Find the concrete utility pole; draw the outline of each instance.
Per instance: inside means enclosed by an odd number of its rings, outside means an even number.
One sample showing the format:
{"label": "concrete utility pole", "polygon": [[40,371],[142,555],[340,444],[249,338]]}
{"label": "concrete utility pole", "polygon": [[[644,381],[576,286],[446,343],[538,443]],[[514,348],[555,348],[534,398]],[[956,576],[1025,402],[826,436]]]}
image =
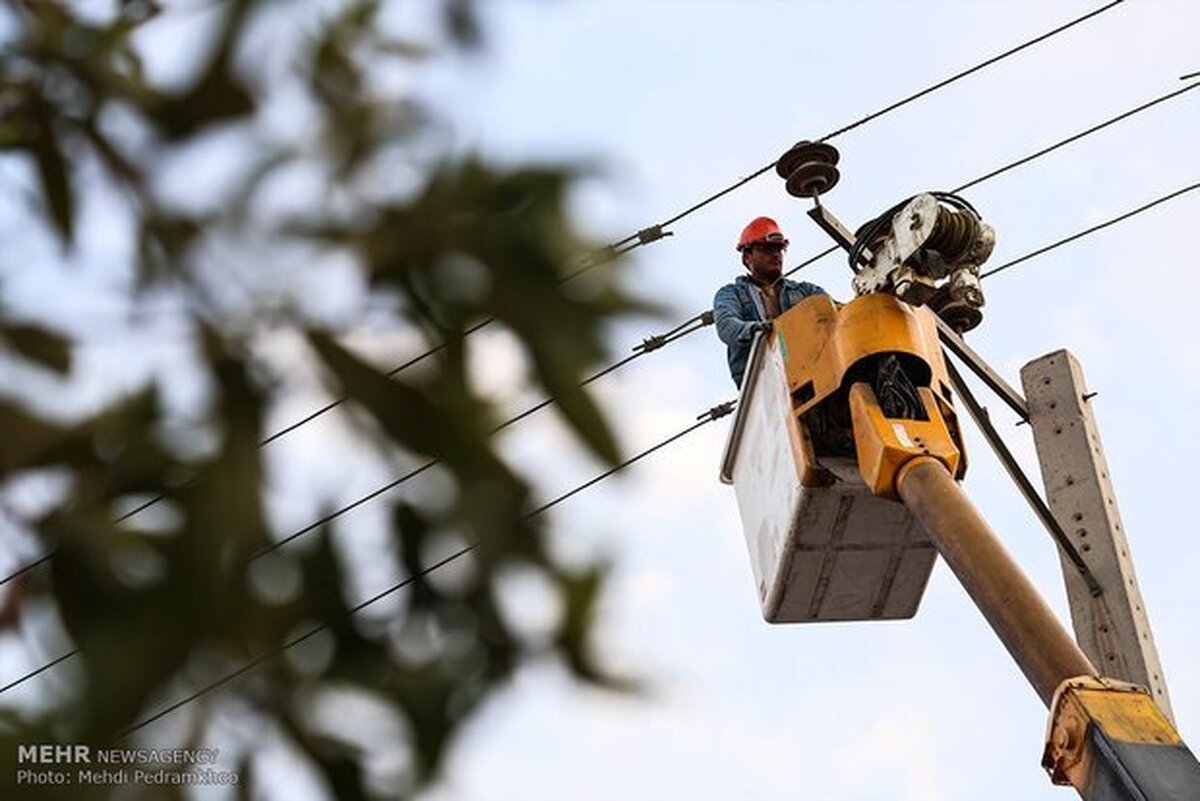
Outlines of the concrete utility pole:
{"label": "concrete utility pole", "polygon": [[1074,631],[1081,649],[1104,675],[1149,688],[1156,703],[1168,717],[1172,715],[1166,683],[1137,579],[1104,453],[1080,365],[1070,352],[1061,349],[1026,364],[1020,371],[1049,507],[1102,589],[1102,594],[1092,595],[1075,566],[1060,553]]}

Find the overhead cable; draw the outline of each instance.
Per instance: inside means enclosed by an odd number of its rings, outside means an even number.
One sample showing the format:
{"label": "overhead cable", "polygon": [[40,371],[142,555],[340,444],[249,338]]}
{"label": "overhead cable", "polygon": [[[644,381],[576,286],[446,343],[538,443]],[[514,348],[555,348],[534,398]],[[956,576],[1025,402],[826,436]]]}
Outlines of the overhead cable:
{"label": "overhead cable", "polygon": [[[826,134],[816,141],[823,142],[828,141],[913,102],[927,95],[1084,22],[1121,4],[1125,0],[1114,0],[1107,4],[953,75],[903,98],[856,121]],[[678,221],[742,186],[774,168],[778,164],[775,160],[655,226],[659,230]],[[617,247],[631,243],[636,247],[643,243],[639,241],[639,234],[633,234],[615,243],[612,247]]]}
{"label": "overhead cable", "polygon": [[[1132,217],[1169,200],[1199,188],[1200,182],[1197,182],[1109,220],[1012,260],[981,276],[982,278],[1034,258],[1051,250]],[[698,418],[698,422],[683,431],[630,459],[599,477],[588,482],[586,487],[631,464],[702,426],[731,412],[735,402],[731,401],[714,407]],[[262,657],[195,694],[195,698],[247,671],[316,633],[313,631],[285,645],[276,651]],[[0,688],[0,694],[24,682],[77,653],[76,649],[24,675]],[[421,574],[417,574],[412,577],[350,611],[350,614],[384,596],[405,586]],[[186,699],[126,731],[125,734],[150,723],[187,702]],[[530,514],[538,514],[583,489],[577,488],[566,494]],[[279,542],[275,547],[298,537],[298,533]],[[370,493],[369,498],[377,497],[384,489]],[[459,555],[452,555],[446,561],[454,560]],[[417,469],[422,471],[433,465],[428,465]],[[362,504],[356,502],[345,510]],[[313,526],[305,529],[302,534],[312,530]],[[468,551],[474,546],[470,546],[463,551]],[[430,566],[429,571],[437,568]]]}
{"label": "overhead cable", "polygon": [[[686,336],[712,323],[712,312],[705,312],[690,319],[663,334],[652,335],[634,348],[634,353],[619,360],[590,375],[579,383],[579,387],[584,387],[649,353]],[[439,463],[438,458],[427,461],[366,495],[289,535],[266,546],[250,558],[255,559],[331,521],[418,476]],[[549,397],[535,404],[495,426],[490,433],[497,433],[515,424],[554,403],[554,397]],[[49,561],[60,549],[54,548],[40,557],[23,565],[0,580],[2,585]],[[166,497],[158,495],[115,518],[114,522],[122,522]]]}
{"label": "overhead cable", "polygon": [[[1199,87],[1199,82],[1160,96],[1062,139],[1054,143],[974,178],[951,191],[958,192],[971,188],[1142,112]],[[665,334],[648,336],[634,351],[657,349],[659,342],[671,341],[689,333],[691,329],[675,334],[698,321],[704,326],[712,323],[712,311],[699,313]],[[264,446],[324,414],[342,404],[345,400],[340,398],[329,403],[302,419],[279,430],[259,442],[260,446]],[[839,250],[839,246],[835,245],[809,257],[784,273],[788,277]],[[23,565],[12,573],[0,579],[2,585],[44,563],[54,556],[52,552]],[[162,500],[162,496],[156,496],[114,518],[114,522],[122,522]],[[392,376],[446,347],[444,343],[413,358],[390,371],[387,375]],[[629,360],[623,360],[584,381],[584,385],[624,365]],[[534,412],[550,401],[546,401],[499,426],[505,427]],[[493,320],[489,318],[466,329],[464,336],[480,329]],[[398,479],[399,483],[414,477],[420,472]]]}
{"label": "overhead cable", "polygon": [[[1200,87],[1200,83],[1196,83],[1160,96],[1062,139],[1054,143],[974,178],[954,188],[951,192],[957,193],[978,185],[1066,146],[1167,101]],[[784,275],[790,275],[839,250],[839,246],[835,245],[808,258],[801,263],[787,271]]]}
{"label": "overhead cable", "polygon": [[837,130],[817,141],[826,141],[856,128],[876,118],[899,108],[958,80],[1054,36],[1088,20],[1121,4],[1125,0],[1115,0],[1107,4],[1041,35],[1025,42],[930,86],[865,117],[858,121]]}
{"label": "overhead cable", "polygon": [[967,189],[1060,148],[1152,107],[1200,87],[1199,82],[1163,95],[1059,141],[1049,146],[974,179],[951,190],[956,193]]}
{"label": "overhead cable", "polygon": [[[559,284],[566,282],[601,264],[609,262],[629,251],[632,247],[617,247],[611,246],[584,259],[581,264],[557,280]],[[264,446],[282,437],[343,404],[347,398],[340,397],[300,419],[271,434],[259,442],[259,446]],[[448,340],[429,348],[388,371],[387,376],[392,377],[445,349],[452,340]],[[497,318],[490,316],[477,322],[455,335],[455,339],[463,339],[495,322]],[[670,236],[669,232],[658,236]]]}
{"label": "overhead cable", "polygon": [[1007,262],[980,274],[981,279],[991,276],[1071,242],[1113,225],[1182,195],[1200,188],[1200,181],[1156,199],[1150,202],[1096,225]]}
{"label": "overhead cable", "polygon": [[[673,235],[666,227],[688,216],[741,187],[775,167],[778,160],[773,161],[658,224],[644,228],[601,249],[595,256],[585,259],[581,265],[566,275],[562,280],[570,280],[593,268],[639,247]],[[818,141],[827,141],[876,119],[917,100],[931,93],[1086,21],[1126,1],[1114,0],[1086,14],[914,93],[858,120],[822,136]],[[433,347],[399,366],[389,374],[393,375],[422,360],[446,347],[445,343]],[[284,434],[339,405],[343,401],[337,400],[306,418],[271,437],[268,441]],[[466,336],[494,321],[494,318],[488,318],[459,335]]]}
{"label": "overhead cable", "polygon": [[[712,408],[700,415],[693,424],[536,508],[525,514],[525,520],[534,518],[706,425],[731,413],[737,401],[728,401]],[[154,722],[266,662],[328,628],[328,624],[318,624],[303,634],[289,640],[281,646],[255,658],[238,668],[145,719],[121,731],[115,738],[119,740]],[[366,608],[473,551],[477,545],[469,544],[346,610],[343,617],[351,617]],[[73,650],[0,688],[1,694],[79,653],[79,648]]]}
{"label": "overhead cable", "polygon": [[[265,545],[251,556],[252,561],[280,548],[301,537],[326,525],[336,519],[416,477],[440,463],[440,459],[433,458],[426,461],[420,465],[365,495],[284,537]],[[554,398],[550,397],[539,402],[492,428],[490,433],[497,433],[509,427],[554,403]],[[650,351],[639,351],[611,364],[580,382],[579,386],[583,387],[643,356]],[[682,334],[676,335],[676,339],[699,328],[694,328]]]}
{"label": "overhead cable", "polygon": [[[689,434],[701,427],[732,412],[737,401],[727,401],[700,415],[692,425],[529,513],[528,517],[536,516]],[[244,666],[126,729],[117,736],[123,738],[163,717],[271,659],[327,628],[327,624],[322,624],[269,653],[259,657]],[[1200,187],[1197,182],[1096,226],[1092,227],[1000,266],[981,277],[994,273],[1035,257],[1055,248],[1093,233]],[[348,610],[345,616],[350,616],[410,584],[414,581],[465,555],[475,548],[473,544],[464,547],[441,560]],[[67,654],[51,664],[38,669],[37,674],[65,658]],[[0,693],[24,680],[23,678],[0,689]]]}

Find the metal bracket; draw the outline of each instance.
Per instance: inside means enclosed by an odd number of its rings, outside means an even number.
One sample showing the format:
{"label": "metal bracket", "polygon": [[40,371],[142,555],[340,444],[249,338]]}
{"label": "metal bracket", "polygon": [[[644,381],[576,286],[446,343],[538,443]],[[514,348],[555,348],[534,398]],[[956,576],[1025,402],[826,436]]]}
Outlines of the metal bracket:
{"label": "metal bracket", "polygon": [[1028,406],[1023,396],[1018,392],[990,367],[984,359],[977,353],[947,324],[941,318],[937,318],[937,322],[940,340],[1021,418],[1023,422],[1028,422],[1029,416]]}
{"label": "metal bracket", "polygon": [[[855,235],[847,229],[841,221],[823,206],[818,203],[807,212],[808,216],[842,248],[848,252],[854,247]],[[869,250],[865,249],[860,256],[859,262],[862,267],[869,265],[872,256]]]}

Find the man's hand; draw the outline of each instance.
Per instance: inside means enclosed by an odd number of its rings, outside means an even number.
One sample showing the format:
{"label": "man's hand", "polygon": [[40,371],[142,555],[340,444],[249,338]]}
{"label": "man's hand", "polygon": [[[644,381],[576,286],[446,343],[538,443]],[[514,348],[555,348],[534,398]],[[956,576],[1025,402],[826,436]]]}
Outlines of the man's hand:
{"label": "man's hand", "polygon": [[769,335],[773,329],[773,325],[771,321],[758,321],[753,323],[751,329],[752,333],[760,333],[765,336]]}

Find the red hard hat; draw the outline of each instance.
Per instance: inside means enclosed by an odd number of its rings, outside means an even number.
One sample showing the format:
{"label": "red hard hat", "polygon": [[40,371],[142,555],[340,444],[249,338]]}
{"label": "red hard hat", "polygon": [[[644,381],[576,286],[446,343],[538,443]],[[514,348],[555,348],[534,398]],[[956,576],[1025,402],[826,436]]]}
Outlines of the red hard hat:
{"label": "red hard hat", "polygon": [[785,247],[790,243],[784,236],[777,223],[771,218],[763,216],[754,219],[743,229],[736,248],[740,252],[744,251],[752,245],[760,243],[778,243]]}

